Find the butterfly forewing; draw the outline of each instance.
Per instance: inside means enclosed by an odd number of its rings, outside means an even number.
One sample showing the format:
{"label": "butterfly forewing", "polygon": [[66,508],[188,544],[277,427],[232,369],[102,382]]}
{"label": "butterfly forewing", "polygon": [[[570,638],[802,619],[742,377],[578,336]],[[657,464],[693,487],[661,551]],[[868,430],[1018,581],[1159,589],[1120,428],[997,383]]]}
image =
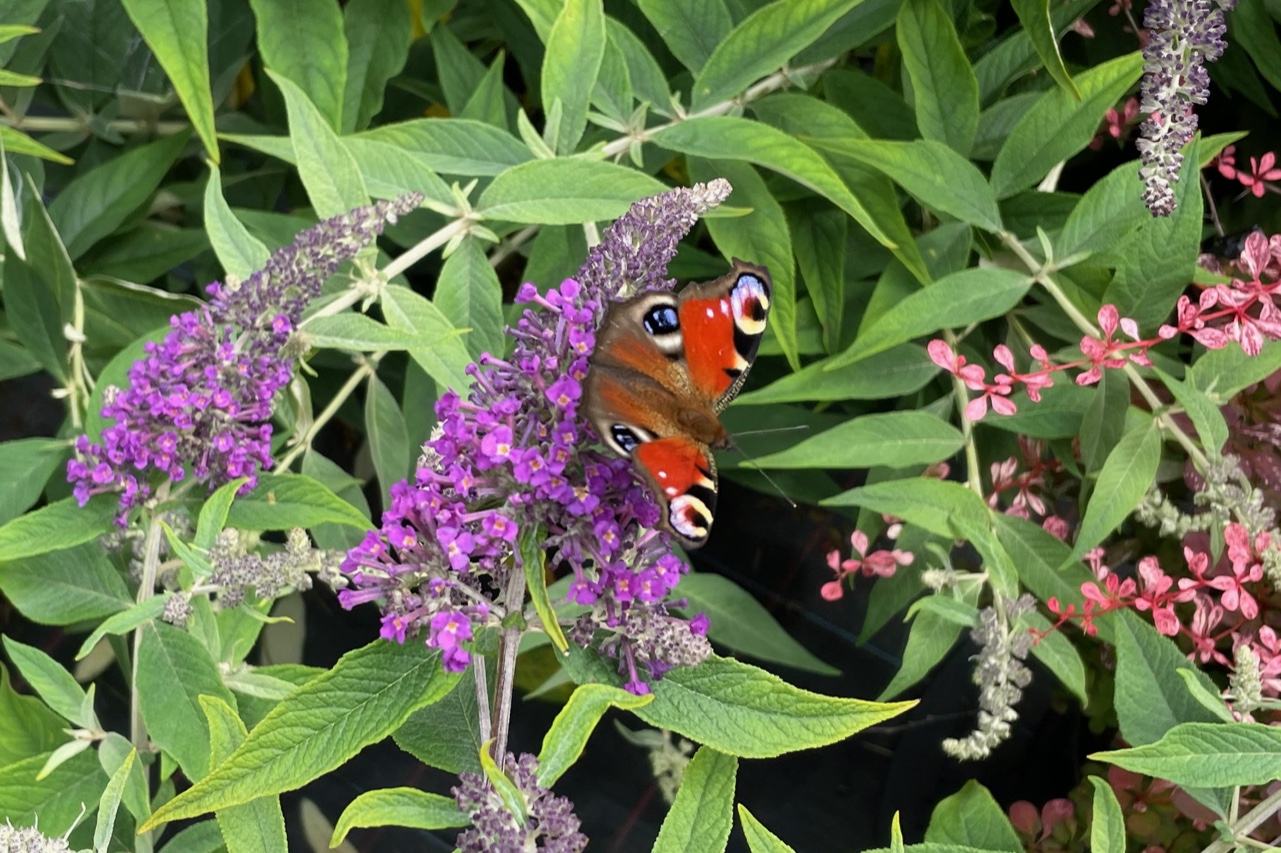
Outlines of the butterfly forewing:
{"label": "butterfly forewing", "polygon": [[584,388],[584,410],[602,441],[619,455],[632,458],[661,507],[661,524],[691,549],[705,544],[714,516],[716,501],[716,473],[711,447],[729,447],[729,437],[717,417],[740,389],[760,346],[770,308],[771,282],[767,269],[735,259],[732,272],[713,281],[690,285],[678,294],[651,292],[611,306],[599,331]]}

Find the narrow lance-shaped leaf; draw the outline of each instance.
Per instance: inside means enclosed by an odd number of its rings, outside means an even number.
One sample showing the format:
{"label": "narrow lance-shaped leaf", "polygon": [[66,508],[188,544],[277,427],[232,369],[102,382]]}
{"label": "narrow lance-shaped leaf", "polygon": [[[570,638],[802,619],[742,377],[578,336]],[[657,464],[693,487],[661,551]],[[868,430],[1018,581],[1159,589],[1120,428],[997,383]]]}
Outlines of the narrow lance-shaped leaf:
{"label": "narrow lance-shaped leaf", "polygon": [[214,122],[214,108],[210,84],[208,46],[208,19],[205,0],[123,0],[123,4],[130,18],[164,69],[213,163],[219,163],[220,157]]}

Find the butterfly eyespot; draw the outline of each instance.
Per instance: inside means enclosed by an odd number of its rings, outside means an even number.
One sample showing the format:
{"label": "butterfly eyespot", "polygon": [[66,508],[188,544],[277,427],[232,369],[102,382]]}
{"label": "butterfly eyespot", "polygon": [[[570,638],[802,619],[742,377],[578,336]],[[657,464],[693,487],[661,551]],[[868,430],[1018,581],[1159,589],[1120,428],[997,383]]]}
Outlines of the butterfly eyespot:
{"label": "butterfly eyespot", "polygon": [[643,319],[644,327],[649,334],[655,336],[671,334],[680,331],[679,315],[675,307],[668,305],[662,305],[645,312]]}
{"label": "butterfly eyespot", "polygon": [[629,455],[642,443],[642,439],[630,428],[621,424],[616,424],[611,427],[611,436],[614,442]]}

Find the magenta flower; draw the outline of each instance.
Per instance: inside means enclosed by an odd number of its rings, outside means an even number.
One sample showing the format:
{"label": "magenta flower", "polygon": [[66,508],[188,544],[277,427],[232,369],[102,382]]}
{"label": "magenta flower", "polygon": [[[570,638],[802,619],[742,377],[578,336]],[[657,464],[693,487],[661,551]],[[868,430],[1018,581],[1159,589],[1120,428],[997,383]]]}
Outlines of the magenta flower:
{"label": "magenta flower", "polygon": [[150,474],[161,474],[176,482],[190,476],[212,488],[240,477],[249,477],[240,493],[254,489],[257,471],[272,467],[270,421],[275,394],[292,379],[293,357],[284,349],[305,308],[338,266],[376,238],[387,222],[414,209],[422,198],[416,195],[357,209],[299,233],[292,244],[273,253],[264,268],[242,282],[208,285],[210,301],[199,309],[170,318],[173,331],[160,343],[147,343],[144,357],[130,368],[128,389],[108,389],[102,414],[116,423],[104,430],[98,444],[81,435],[76,444],[77,456],[68,462],[67,474],[81,507],[95,494],[114,491],[120,494],[120,524],[124,524],[128,510],[151,494]]}
{"label": "magenta flower", "polygon": [[[728,195],[729,184],[719,181],[641,200],[606,231],[577,276],[542,294],[530,283],[521,287],[516,300],[530,306],[508,333],[516,342],[508,359],[488,353],[467,370],[473,381],[466,399],[451,389],[437,403],[438,430],[427,444],[414,483],[395,486],[379,532],[351,551],[343,565],[354,586],[339,595],[345,608],[366,601],[374,590],[383,610],[399,619],[395,639],[427,632],[427,645],[441,649],[446,667],[456,671],[466,667],[475,624],[504,617],[506,603],[493,600],[511,571],[522,571],[518,537],[529,532],[551,561],[573,573],[569,599],[588,608],[569,635],[583,646],[598,640],[602,652],[617,659],[629,690],[648,692],[640,667],[654,680],[673,666],[697,664],[712,651],[705,637],[668,613],[665,601],[686,569],[666,534],[655,530],[659,511],[634,475],[630,462],[593,449],[596,440],[578,410],[596,331],[609,303],[647,289],[672,287],[665,270],[679,242],[701,214]],[[413,530],[409,548],[396,544],[404,529]]]}
{"label": "magenta flower", "polygon": [[1276,155],[1269,150],[1258,159],[1251,157],[1250,162],[1251,169],[1249,174],[1240,169],[1236,171],[1237,180],[1244,186],[1257,198],[1262,198],[1269,186],[1268,182],[1281,180],[1281,168],[1276,168]]}

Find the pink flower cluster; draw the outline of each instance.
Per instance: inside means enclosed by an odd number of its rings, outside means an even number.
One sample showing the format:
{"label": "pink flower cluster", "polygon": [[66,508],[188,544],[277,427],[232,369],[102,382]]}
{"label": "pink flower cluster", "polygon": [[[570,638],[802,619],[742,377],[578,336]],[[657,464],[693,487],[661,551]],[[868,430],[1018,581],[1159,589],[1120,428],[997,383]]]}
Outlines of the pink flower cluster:
{"label": "pink flower cluster", "polygon": [[1277,168],[1277,159],[1274,152],[1268,151],[1258,158],[1249,157],[1250,170],[1237,169],[1234,145],[1229,145],[1216,157],[1210,163],[1207,168],[1214,167],[1225,179],[1238,181],[1245,187],[1246,191],[1258,198],[1262,198],[1266,191],[1281,192],[1280,188],[1270,182],[1281,181],[1281,168]]}
{"label": "pink flower cluster", "polygon": [[[1230,268],[1215,270],[1238,275],[1230,282],[1203,289],[1195,303],[1185,294],[1177,302],[1175,323],[1162,325],[1154,338],[1142,338],[1136,321],[1120,316],[1116,305],[1104,304],[1096,315],[1102,336],[1084,336],[1079,344],[1083,359],[1063,364],[1053,364],[1043,346],[1035,343],[1028,351],[1037,368],[1025,373],[1018,372],[1013,352],[1003,343],[994,348],[993,357],[1005,370],[988,382],[984,366],[969,363],[946,342],[937,338],[928,344],[929,356],[938,366],[960,379],[969,390],[981,393],[966,404],[965,417],[972,422],[982,419],[990,408],[1000,415],[1014,415],[1018,408],[1010,396],[1021,384],[1032,402],[1040,402],[1042,389],[1053,386],[1055,373],[1077,369],[1076,385],[1089,385],[1098,382],[1104,369],[1124,367],[1128,362],[1145,367],[1152,365],[1146,354],[1151,347],[1185,333],[1209,349],[1220,349],[1235,340],[1249,356],[1258,355],[1265,340],[1281,340],[1281,311],[1274,300],[1281,290],[1281,234],[1268,237],[1258,230],[1247,238],[1241,254]],[[1202,263],[1213,267],[1209,259],[1203,258]]]}
{"label": "pink flower cluster", "polygon": [[913,564],[914,554],[896,549],[890,550],[880,549],[868,554],[869,541],[867,535],[861,531],[854,531],[850,538],[853,551],[850,558],[842,560],[839,551],[834,549],[827,554],[827,565],[836,573],[836,578],[822,586],[820,592],[826,601],[835,601],[843,598],[846,578],[857,572],[866,577],[892,577],[899,567]]}
{"label": "pink flower cluster", "polygon": [[[1230,637],[1232,653],[1242,644],[1248,645],[1258,660],[1266,694],[1281,696],[1281,641],[1273,628],[1261,621],[1261,598],[1266,599],[1271,587],[1265,582],[1264,554],[1280,545],[1266,532],[1251,536],[1244,526],[1231,522],[1223,532],[1227,550],[1216,566],[1210,566],[1209,545],[1204,533],[1189,534],[1183,549],[1187,575],[1176,579],[1167,573],[1154,555],[1142,558],[1137,565],[1138,582],[1133,578],[1122,579],[1103,563],[1103,549],[1094,549],[1086,558],[1096,579],[1080,586],[1084,601],[1081,609],[1052,597],[1046,605],[1058,618],[1052,630],[1077,619],[1088,636],[1097,633],[1096,619],[1103,614],[1131,607],[1140,612],[1150,612],[1157,631],[1168,636],[1186,636],[1191,643],[1193,656],[1204,662],[1213,661],[1229,667],[1232,663],[1218,645]],[[1192,603],[1191,619],[1185,625],[1175,605]]]}

